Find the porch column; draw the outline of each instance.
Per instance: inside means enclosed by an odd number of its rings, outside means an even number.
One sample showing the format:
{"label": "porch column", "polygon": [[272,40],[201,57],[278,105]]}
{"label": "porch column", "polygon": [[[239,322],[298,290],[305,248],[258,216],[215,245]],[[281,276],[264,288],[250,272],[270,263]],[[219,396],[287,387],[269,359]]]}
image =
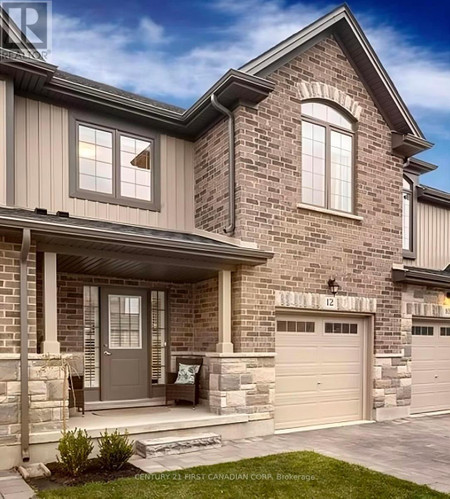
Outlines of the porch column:
{"label": "porch column", "polygon": [[216,351],[222,353],[228,353],[233,352],[234,348],[231,339],[231,317],[232,313],[231,296],[231,271],[225,270],[219,272],[219,302],[218,306],[219,310],[219,341],[216,346]]}
{"label": "porch column", "polygon": [[45,252],[43,256],[43,271],[42,275],[43,281],[43,295],[42,299],[43,303],[44,329],[44,341],[42,342],[41,349],[43,353],[56,354],[60,354],[60,345],[57,338],[57,257],[56,253]]}

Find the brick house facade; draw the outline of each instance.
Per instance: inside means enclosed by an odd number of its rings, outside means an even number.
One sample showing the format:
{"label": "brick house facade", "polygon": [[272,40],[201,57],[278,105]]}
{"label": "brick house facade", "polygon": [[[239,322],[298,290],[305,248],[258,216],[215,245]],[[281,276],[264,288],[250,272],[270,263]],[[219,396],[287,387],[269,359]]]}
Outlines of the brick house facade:
{"label": "brick house facade", "polygon": [[[14,113],[13,144],[4,136],[5,151],[14,148],[13,160],[0,163],[1,180],[14,183],[12,191],[0,190],[0,389],[6,398],[0,409],[0,445],[13,445],[6,462],[15,464],[30,451],[41,458],[56,441],[68,418],[68,371],[82,378],[85,410],[162,405],[167,372],[175,369],[177,358],[202,358],[199,395],[206,411],[221,419],[205,424],[235,438],[318,424],[391,419],[436,408],[428,402],[442,385],[420,382],[422,342],[440,341],[444,350],[450,311],[449,243],[436,258],[422,241],[438,238],[428,226],[448,230],[450,195],[420,185],[419,176],[436,167],[412,156],[431,147],[404,105],[348,8],[342,7],[237,70],[231,70],[188,111],[145,98],[136,103],[135,96],[76,77],[79,84],[67,100],[52,69],[37,61],[44,77],[42,100],[0,64],[0,109]],[[327,106],[350,124],[351,154],[352,210],[339,210],[303,200],[305,116],[304,106],[312,102]],[[128,164],[141,174],[138,158],[148,153],[152,186],[158,189],[151,203],[119,196],[122,164],[111,166],[111,196],[81,190],[81,148],[103,147],[88,137],[91,131],[109,133],[111,142],[122,148],[121,136],[147,144]],[[49,189],[30,189],[29,185],[44,185],[50,177]],[[405,230],[410,230],[411,247],[405,249]],[[117,358],[125,368],[109,372]],[[339,283],[340,290],[334,295],[330,282]],[[68,74],[63,86],[70,86],[74,77]],[[85,102],[96,102],[88,113]],[[405,194],[405,177],[412,187]],[[28,299],[19,291],[26,284]],[[130,432],[146,433],[136,425]],[[187,428],[172,422],[175,431]],[[324,170],[331,160],[323,157]],[[27,362],[29,371],[18,371]],[[110,100],[119,101],[112,111]]]}

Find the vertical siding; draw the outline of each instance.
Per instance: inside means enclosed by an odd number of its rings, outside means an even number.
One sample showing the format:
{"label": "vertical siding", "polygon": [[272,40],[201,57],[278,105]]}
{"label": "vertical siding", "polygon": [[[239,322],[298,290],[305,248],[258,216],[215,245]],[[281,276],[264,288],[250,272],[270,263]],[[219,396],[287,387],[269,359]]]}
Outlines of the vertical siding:
{"label": "vertical siding", "polygon": [[161,135],[161,211],[159,212],[80,199],[70,198],[69,190],[68,109],[21,97],[16,97],[15,111],[16,157],[15,163],[16,175],[16,203],[18,207],[34,209],[36,207],[46,208],[50,212],[67,211],[73,216],[90,218],[122,223],[181,230],[192,230],[194,226],[194,196],[193,147],[192,143],[165,135]]}
{"label": "vertical siding", "polygon": [[405,264],[407,265],[425,268],[442,270],[450,264],[450,209],[426,203],[418,203],[417,208],[417,258],[414,260],[405,260]]}
{"label": "vertical siding", "polygon": [[0,80],[0,205],[6,205],[6,179],[7,181],[6,172],[6,84],[4,80]]}

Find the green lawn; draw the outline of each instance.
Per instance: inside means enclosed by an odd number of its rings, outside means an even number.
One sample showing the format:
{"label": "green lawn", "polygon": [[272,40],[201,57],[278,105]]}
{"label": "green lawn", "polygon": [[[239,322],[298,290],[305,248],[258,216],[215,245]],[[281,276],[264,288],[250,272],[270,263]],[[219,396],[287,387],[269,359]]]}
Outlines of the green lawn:
{"label": "green lawn", "polygon": [[72,487],[40,493],[39,497],[48,498],[118,498],[168,498],[172,499],[199,498],[246,498],[339,498],[352,499],[441,498],[449,496],[415,484],[357,466],[311,452],[294,452],[209,466],[204,466],[163,474],[145,475],[150,479],[142,480],[132,478],[122,479],[105,484],[95,483],[77,487]]}

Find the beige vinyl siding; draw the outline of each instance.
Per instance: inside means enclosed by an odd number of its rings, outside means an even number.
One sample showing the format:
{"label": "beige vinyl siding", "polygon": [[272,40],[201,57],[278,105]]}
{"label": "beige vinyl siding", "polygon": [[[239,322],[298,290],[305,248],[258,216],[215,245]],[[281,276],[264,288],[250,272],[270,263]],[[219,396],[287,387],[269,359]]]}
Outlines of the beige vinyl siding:
{"label": "beige vinyl siding", "polygon": [[70,198],[69,190],[68,110],[51,104],[16,96],[15,109],[15,133],[16,203],[18,207],[34,209],[35,207],[46,208],[50,212],[67,211],[73,216],[90,218],[122,223],[189,231],[194,228],[194,204],[193,147],[192,143],[165,135],[161,135],[161,210],[157,212],[81,199]]}
{"label": "beige vinyl siding", "polygon": [[0,79],[0,205],[6,205],[6,193],[7,177],[6,170],[7,172],[6,163],[6,82]]}
{"label": "beige vinyl siding", "polygon": [[417,205],[417,245],[416,260],[411,260],[405,259],[405,265],[433,269],[442,270],[450,264],[450,209],[435,205],[419,202]]}

